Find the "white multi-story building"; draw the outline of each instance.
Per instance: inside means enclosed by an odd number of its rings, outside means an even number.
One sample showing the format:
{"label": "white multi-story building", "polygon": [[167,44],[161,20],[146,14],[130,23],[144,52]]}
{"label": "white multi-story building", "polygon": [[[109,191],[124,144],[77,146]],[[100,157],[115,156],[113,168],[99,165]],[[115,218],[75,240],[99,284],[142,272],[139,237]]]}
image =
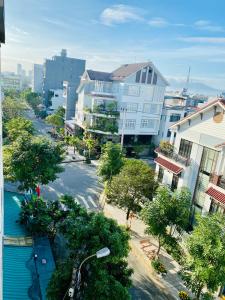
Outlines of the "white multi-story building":
{"label": "white multi-story building", "polygon": [[43,92],[43,75],[44,77],[43,70],[43,65],[38,64],[34,64],[33,66],[32,75],[32,91],[38,93],[42,94]]}
{"label": "white multi-story building", "polygon": [[195,112],[180,120],[170,127],[171,132],[170,143],[175,146],[173,153],[169,152],[159,148],[156,149],[158,156],[155,160],[156,164],[156,172],[158,175],[158,179],[162,184],[169,185],[173,190],[184,186],[188,187],[192,193],[193,199],[193,212],[201,212],[202,214],[216,211],[225,212],[225,99],[217,99],[205,105]]}
{"label": "white multi-story building", "polygon": [[139,63],[123,65],[111,73],[102,72],[90,70],[85,71],[82,77],[78,90],[78,101],[76,105],[75,121],[75,125],[88,131],[108,135],[123,135],[127,140],[148,138],[150,142],[152,136],[157,135],[158,133],[164,98],[164,94],[167,83],[165,79],[150,61],[145,63]]}

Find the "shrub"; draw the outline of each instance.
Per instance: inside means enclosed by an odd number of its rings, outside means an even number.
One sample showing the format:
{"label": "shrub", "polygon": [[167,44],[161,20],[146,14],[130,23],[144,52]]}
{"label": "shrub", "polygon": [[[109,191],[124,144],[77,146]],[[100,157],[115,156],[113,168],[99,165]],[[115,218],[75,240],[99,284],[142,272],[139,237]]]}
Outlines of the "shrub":
{"label": "shrub", "polygon": [[178,294],[180,299],[183,300],[189,300],[190,298],[187,292],[183,291],[179,291],[179,293]]}
{"label": "shrub", "polygon": [[166,274],[167,272],[167,271],[162,263],[157,259],[153,260],[152,260],[151,264],[155,271],[159,274]]}

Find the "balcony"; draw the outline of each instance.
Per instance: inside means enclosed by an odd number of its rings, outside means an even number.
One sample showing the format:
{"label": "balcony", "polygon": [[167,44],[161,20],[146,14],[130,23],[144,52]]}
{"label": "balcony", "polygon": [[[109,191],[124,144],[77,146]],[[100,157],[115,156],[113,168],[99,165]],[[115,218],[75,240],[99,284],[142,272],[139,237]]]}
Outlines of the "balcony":
{"label": "balcony", "polygon": [[90,122],[85,121],[83,124],[85,129],[95,132],[105,134],[118,134],[118,125],[116,120],[114,119],[108,119],[100,117],[96,118],[96,117]]}
{"label": "balcony", "polygon": [[110,118],[116,118],[120,116],[120,113],[121,112],[117,111],[117,103],[114,101],[110,103],[106,105],[106,104],[95,105],[94,104],[93,109],[86,107],[84,109],[84,113],[88,114],[92,114],[96,116]]}
{"label": "balcony", "polygon": [[173,150],[171,146],[171,149],[166,150],[159,147],[156,150],[155,148],[155,152],[164,156],[170,159],[183,165],[187,167],[188,166],[190,165],[191,161],[192,160],[183,157],[174,151],[174,148]]}
{"label": "balcony", "polygon": [[95,81],[91,83],[90,82],[87,88],[86,86],[86,92],[94,96],[110,98],[115,98],[114,94],[117,90],[115,86],[110,82],[107,82]]}

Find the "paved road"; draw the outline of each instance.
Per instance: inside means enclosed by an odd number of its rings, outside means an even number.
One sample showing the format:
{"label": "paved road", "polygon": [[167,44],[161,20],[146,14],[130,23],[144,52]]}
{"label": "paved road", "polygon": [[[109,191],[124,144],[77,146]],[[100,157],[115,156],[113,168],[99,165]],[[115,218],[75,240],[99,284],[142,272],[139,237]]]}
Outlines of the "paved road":
{"label": "paved road", "polygon": [[[53,200],[63,194],[68,194],[74,197],[78,203],[90,210],[98,210],[99,208],[98,196],[102,189],[102,184],[99,183],[99,180],[96,174],[96,170],[95,166],[86,164],[82,162],[73,162],[71,163],[63,164],[65,169],[63,173],[60,173],[58,179],[48,185],[41,188],[42,195],[48,199]],[[132,277],[133,287],[129,290],[133,300],[166,300],[170,299],[159,290],[149,277],[145,267],[133,253],[132,251],[129,256],[129,266],[135,270],[135,271]],[[29,116],[32,120],[36,129],[40,134],[47,135],[48,126],[42,121],[37,119],[30,114]]]}

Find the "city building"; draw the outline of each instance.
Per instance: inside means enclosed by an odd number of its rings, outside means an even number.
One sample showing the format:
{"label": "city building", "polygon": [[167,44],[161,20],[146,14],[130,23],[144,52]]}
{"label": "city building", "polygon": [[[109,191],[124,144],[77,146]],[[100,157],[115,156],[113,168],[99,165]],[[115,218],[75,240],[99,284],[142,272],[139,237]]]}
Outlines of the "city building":
{"label": "city building", "polygon": [[17,64],[17,74],[18,76],[22,76],[22,70],[23,72],[22,68],[22,65],[21,64]]}
{"label": "city building", "polygon": [[156,152],[158,156],[155,160],[156,164],[156,171],[159,181],[163,184],[168,185],[174,190],[183,186],[188,187],[192,193],[193,201],[193,217],[195,212],[205,213],[217,211],[225,213],[225,99],[219,98],[208,103],[193,113],[175,123],[170,127],[171,133],[170,141],[171,147],[170,151],[163,149],[157,148]]}
{"label": "city building", "polygon": [[63,95],[65,99],[65,120],[70,120],[69,124],[70,122],[71,124],[71,120],[74,119],[75,113],[76,102],[78,97],[76,91],[77,87],[77,83],[75,83],[71,82],[65,81],[63,83]]}
{"label": "city building", "polygon": [[1,82],[2,90],[11,90],[9,89],[20,91],[22,88],[22,83],[21,76],[19,76],[13,73],[2,73],[1,78]]}
{"label": "city building", "polygon": [[[65,49],[63,49],[60,56],[55,56],[51,59],[46,59],[44,66],[43,90],[45,102],[46,106],[50,106],[48,102],[51,98],[51,94],[50,90],[63,90],[63,82],[66,81],[74,85],[76,90],[80,82],[80,78],[84,72],[85,68],[85,60],[67,57],[67,53]],[[75,92],[75,98],[70,100],[72,101],[74,106],[77,99],[77,95]]]}
{"label": "city building", "polygon": [[43,65],[38,64],[34,64],[33,66],[32,75],[32,91],[37,93],[42,94],[43,92]]}
{"label": "city building", "polygon": [[[4,226],[4,192],[3,187],[4,189],[3,172],[3,153],[2,144],[3,146],[2,139],[2,102],[3,98],[2,87],[2,81],[0,84],[0,300],[3,300],[3,246]],[[5,43],[5,29],[4,10],[4,0],[0,0],[0,46]],[[1,57],[0,56],[0,60],[1,62]]]}
{"label": "city building", "polygon": [[65,108],[65,99],[63,95],[63,91],[62,89],[59,89],[55,90],[50,90],[50,91],[52,94],[50,102],[51,102],[50,105],[49,109],[52,111],[56,110],[61,106]]}
{"label": "city building", "polygon": [[77,90],[78,94],[78,101],[76,106],[75,121],[75,130],[86,130],[95,134],[105,136],[106,139],[111,140],[117,136],[124,138],[124,143],[129,143],[133,141],[147,142],[151,142],[151,137],[158,134],[159,127],[164,99],[164,93],[167,82],[151,61],[143,63],[125,64],[120,67],[111,73],[88,70],[84,72],[79,86]]}

